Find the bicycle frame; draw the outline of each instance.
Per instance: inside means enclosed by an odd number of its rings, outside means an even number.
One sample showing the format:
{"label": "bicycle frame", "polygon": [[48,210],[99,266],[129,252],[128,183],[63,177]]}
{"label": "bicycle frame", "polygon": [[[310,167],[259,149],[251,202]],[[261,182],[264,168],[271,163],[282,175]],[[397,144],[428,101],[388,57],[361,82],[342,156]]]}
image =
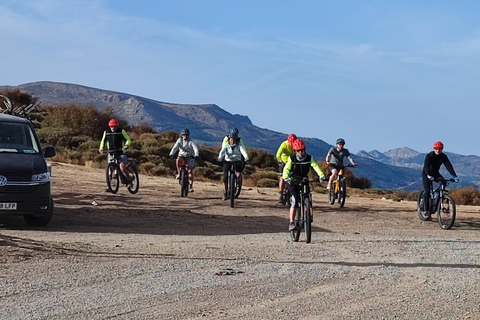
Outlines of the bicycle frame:
{"label": "bicycle frame", "polygon": [[180,176],[179,183],[181,186],[181,197],[188,196],[189,188],[189,175],[188,164],[188,160],[192,158],[193,157],[179,157],[178,159],[179,173]]}

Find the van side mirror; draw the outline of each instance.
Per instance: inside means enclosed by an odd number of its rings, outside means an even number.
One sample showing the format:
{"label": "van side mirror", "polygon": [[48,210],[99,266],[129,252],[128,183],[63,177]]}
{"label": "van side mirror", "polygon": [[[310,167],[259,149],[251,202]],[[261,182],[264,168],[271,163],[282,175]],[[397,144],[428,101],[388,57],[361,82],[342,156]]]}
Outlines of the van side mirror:
{"label": "van side mirror", "polygon": [[56,155],[56,151],[54,147],[48,146],[46,147],[44,147],[43,150],[44,157],[47,158],[52,157]]}

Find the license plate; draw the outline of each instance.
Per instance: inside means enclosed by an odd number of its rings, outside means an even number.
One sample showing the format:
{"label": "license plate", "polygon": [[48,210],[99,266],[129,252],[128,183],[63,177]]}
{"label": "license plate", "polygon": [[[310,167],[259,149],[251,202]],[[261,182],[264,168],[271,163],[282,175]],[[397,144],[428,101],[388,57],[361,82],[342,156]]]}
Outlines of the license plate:
{"label": "license plate", "polygon": [[16,210],[17,208],[17,203],[0,203],[0,210]]}

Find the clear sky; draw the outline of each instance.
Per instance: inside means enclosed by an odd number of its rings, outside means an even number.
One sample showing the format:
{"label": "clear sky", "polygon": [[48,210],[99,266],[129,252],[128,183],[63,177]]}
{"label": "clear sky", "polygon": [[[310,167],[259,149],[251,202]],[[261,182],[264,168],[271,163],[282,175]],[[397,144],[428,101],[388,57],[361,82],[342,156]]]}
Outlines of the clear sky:
{"label": "clear sky", "polygon": [[387,151],[399,147],[409,147],[420,152],[429,152],[437,139],[443,141],[447,152],[480,155],[478,136],[480,82],[480,0],[457,1],[379,0],[366,1],[200,0],[153,0],[149,1],[115,0],[1,0],[0,5],[0,37],[2,41],[0,85],[16,85],[38,81],[51,81],[71,83],[132,94],[165,102],[194,104],[213,103],[230,112],[249,116],[255,125],[276,131],[321,139],[331,144],[339,137],[343,137],[350,151],[371,150]]}

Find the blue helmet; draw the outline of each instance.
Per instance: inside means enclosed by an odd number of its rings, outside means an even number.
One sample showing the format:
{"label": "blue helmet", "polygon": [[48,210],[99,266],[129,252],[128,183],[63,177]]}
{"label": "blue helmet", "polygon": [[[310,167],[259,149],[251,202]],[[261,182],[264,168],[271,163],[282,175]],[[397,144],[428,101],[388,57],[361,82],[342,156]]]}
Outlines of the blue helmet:
{"label": "blue helmet", "polygon": [[181,135],[189,135],[190,133],[189,129],[186,128],[181,130]]}

